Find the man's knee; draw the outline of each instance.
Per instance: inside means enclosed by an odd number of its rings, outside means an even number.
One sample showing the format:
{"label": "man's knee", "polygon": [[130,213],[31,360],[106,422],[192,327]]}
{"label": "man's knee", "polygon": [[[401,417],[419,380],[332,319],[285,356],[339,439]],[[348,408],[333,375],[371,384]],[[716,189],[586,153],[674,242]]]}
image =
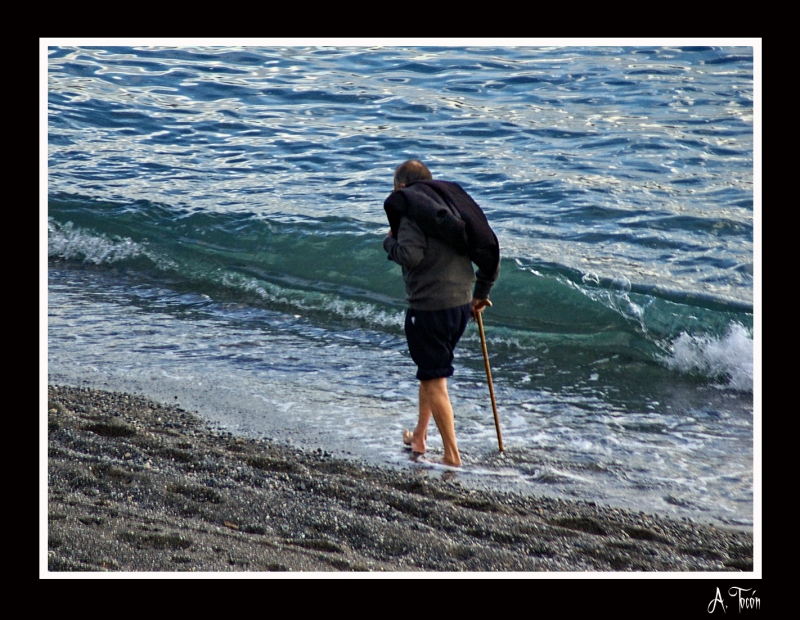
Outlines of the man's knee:
{"label": "man's knee", "polygon": [[442,393],[447,393],[447,377],[438,377],[440,378],[425,379],[420,381],[420,385],[423,390],[429,394]]}

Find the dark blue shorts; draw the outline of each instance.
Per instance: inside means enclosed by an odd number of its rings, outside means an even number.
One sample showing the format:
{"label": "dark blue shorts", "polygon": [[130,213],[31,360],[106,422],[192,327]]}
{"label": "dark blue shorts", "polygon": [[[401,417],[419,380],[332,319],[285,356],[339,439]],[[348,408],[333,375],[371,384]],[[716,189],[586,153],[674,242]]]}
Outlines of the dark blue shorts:
{"label": "dark blue shorts", "polygon": [[451,377],[455,370],[452,364],[454,357],[454,350],[465,330],[471,315],[471,303],[464,305],[441,310],[427,311],[408,309],[406,313],[405,328],[410,355],[418,368],[416,376],[419,380]]}

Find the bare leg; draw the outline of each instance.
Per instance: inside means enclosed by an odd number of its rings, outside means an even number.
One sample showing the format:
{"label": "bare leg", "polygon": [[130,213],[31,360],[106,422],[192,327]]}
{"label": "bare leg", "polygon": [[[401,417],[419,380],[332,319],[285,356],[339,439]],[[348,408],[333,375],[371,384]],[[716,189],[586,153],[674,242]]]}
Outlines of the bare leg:
{"label": "bare leg", "polygon": [[432,415],[442,438],[444,446],[444,464],[458,467],[462,464],[457,445],[454,424],[454,416],[447,389],[447,383],[446,378],[439,378],[420,381],[420,416],[418,426],[414,433],[415,437],[423,421],[426,429],[429,420]]}
{"label": "bare leg", "polygon": [[432,416],[431,408],[423,392],[422,383],[420,383],[419,394],[419,413],[418,422],[413,432],[404,431],[403,441],[406,445],[410,445],[413,452],[421,454],[426,451],[427,430],[429,422]]}

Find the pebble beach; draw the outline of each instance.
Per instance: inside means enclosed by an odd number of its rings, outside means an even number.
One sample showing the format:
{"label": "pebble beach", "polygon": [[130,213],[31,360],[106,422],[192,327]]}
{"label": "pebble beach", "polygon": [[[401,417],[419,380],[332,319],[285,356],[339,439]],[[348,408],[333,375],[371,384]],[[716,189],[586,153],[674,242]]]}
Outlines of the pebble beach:
{"label": "pebble beach", "polygon": [[53,385],[48,388],[48,475],[46,576],[70,572],[159,573],[285,572],[338,573],[483,572],[487,573],[596,572],[752,572],[754,568],[753,531],[726,528],[577,501],[468,489],[459,483],[457,471],[391,470],[333,456],[321,449],[310,451],[215,430],[194,413],[129,394]]}

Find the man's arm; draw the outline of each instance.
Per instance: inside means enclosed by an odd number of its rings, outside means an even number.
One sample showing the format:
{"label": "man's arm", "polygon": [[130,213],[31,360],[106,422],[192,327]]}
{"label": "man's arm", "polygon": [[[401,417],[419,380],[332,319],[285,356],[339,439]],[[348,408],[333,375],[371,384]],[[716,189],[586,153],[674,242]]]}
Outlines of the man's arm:
{"label": "man's arm", "polygon": [[398,228],[398,234],[396,239],[390,232],[384,240],[383,245],[388,254],[388,258],[406,268],[413,269],[423,260],[427,246],[427,241],[425,235],[417,225],[407,217],[403,217]]}
{"label": "man's arm", "polygon": [[489,300],[489,294],[491,289],[499,275],[499,261],[495,273],[488,276],[478,269],[476,273],[476,282],[474,288],[471,313],[473,318],[477,320],[477,315],[483,312],[484,308],[493,304]]}
{"label": "man's arm", "polygon": [[473,297],[480,299],[488,299],[490,291],[499,276],[500,268],[500,263],[498,259],[495,267],[493,264],[494,273],[485,273],[482,269],[478,268],[476,272],[476,280]]}

